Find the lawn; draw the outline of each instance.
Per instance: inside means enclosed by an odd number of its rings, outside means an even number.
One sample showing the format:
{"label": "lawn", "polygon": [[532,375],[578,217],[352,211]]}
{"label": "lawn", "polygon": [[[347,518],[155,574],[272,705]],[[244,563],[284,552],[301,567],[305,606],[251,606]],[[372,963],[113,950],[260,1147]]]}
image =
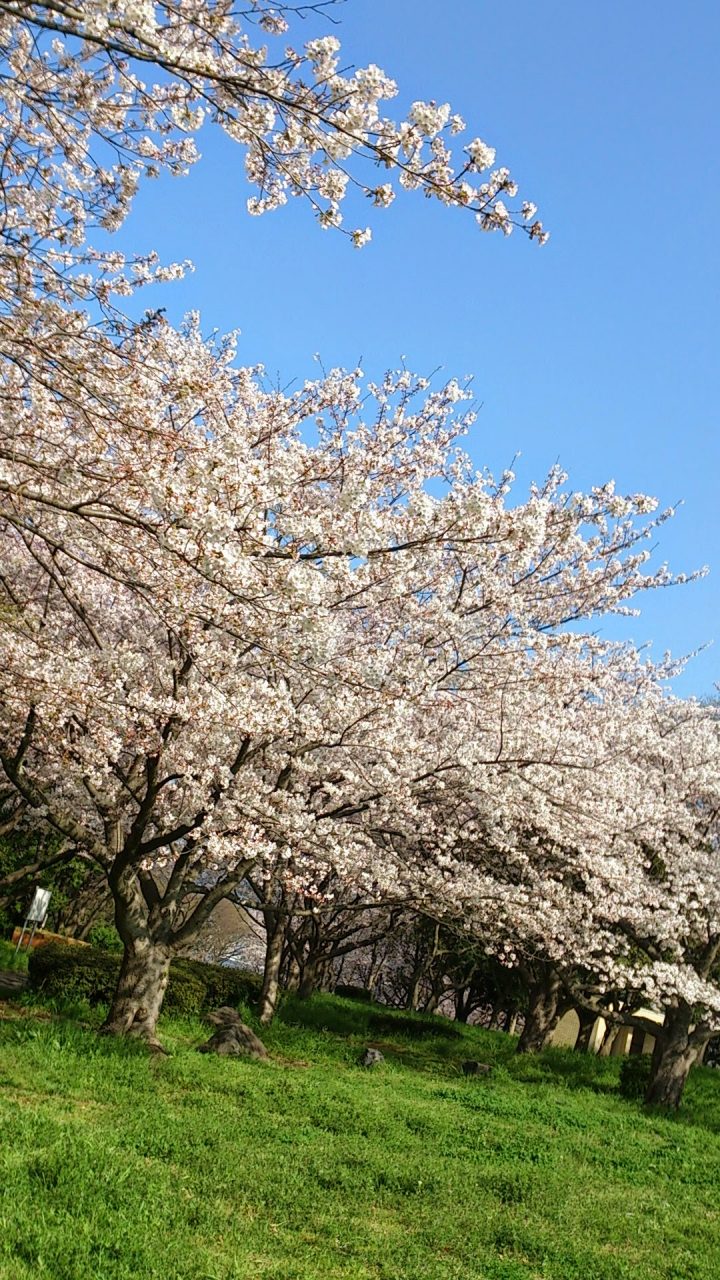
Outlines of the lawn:
{"label": "lawn", "polygon": [[17,972],[26,972],[28,967],[28,951],[23,948],[17,954],[14,945],[4,940],[0,939],[0,971]]}
{"label": "lawn", "polygon": [[[198,1055],[193,1049],[208,1033],[199,1022],[166,1020],[161,1030],[171,1056],[150,1058],[136,1046],[99,1038],[82,1011],[51,1013],[24,996],[18,1004],[0,1004],[0,1280],[328,1280],[717,1280],[720,1275],[720,1075],[703,1068],[694,1074],[680,1116],[649,1114],[617,1093],[618,1063],[553,1051],[538,1059],[517,1059],[509,1037],[470,1029],[455,1037],[414,1034],[401,1016],[371,1035],[364,1007],[322,996],[304,1005],[290,1000],[265,1038],[273,1061],[260,1064]],[[386,1065],[370,1073],[355,1065],[359,1050],[372,1039],[382,1042]],[[464,1079],[459,1064],[468,1056],[494,1063],[490,1079]]]}

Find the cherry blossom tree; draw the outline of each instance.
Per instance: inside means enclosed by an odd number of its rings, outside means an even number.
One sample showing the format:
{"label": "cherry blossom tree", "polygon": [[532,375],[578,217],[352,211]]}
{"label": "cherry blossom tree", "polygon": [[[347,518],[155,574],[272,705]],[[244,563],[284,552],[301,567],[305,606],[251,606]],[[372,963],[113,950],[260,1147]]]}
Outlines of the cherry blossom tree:
{"label": "cherry blossom tree", "polygon": [[[526,975],[530,1002],[519,1049],[533,1052],[545,1046],[563,1010],[570,1005],[649,1032],[657,1039],[648,1101],[678,1106],[689,1070],[720,1025],[720,934],[719,921],[720,867],[717,830],[720,729],[716,709],[670,697],[657,673],[637,665],[636,655],[621,650],[587,666],[584,696],[577,654],[574,661],[575,696],[556,703],[550,722],[541,709],[551,687],[548,679],[521,690],[520,703],[505,700],[505,749],[512,760],[520,747],[527,753],[528,766],[479,772],[470,718],[466,717],[462,749],[473,765],[465,777],[460,753],[442,793],[430,797],[436,825],[448,841],[447,890],[436,882],[437,895],[449,916],[460,907],[467,931],[482,939],[489,951]],[[637,1012],[644,1005],[664,1013],[664,1026]],[[535,728],[546,742],[532,745]]]}
{"label": "cherry blossom tree", "polygon": [[[427,826],[418,855],[420,869],[425,849],[431,862],[443,868],[443,879],[434,878],[435,912],[443,910],[494,955],[525,974],[530,1004],[520,1048],[537,1050],[545,1045],[568,997],[561,976],[583,962],[596,968],[608,947],[608,931],[600,910],[613,879],[632,885],[638,851],[635,837],[639,826],[648,835],[657,818],[655,801],[643,783],[637,760],[637,708],[644,697],[661,698],[654,671],[641,666],[632,650],[581,653],[588,637],[571,638],[569,651],[554,653],[545,664],[523,662],[501,689],[501,700],[489,725],[486,706],[472,687],[457,699],[461,711],[440,788],[431,773],[424,808]],[[498,746],[488,751],[488,729]],[[441,844],[442,859],[433,853]]]}
{"label": "cherry blossom tree", "polygon": [[[591,968],[584,974],[586,990],[573,972],[565,975],[565,989],[579,994],[581,1005],[591,1012],[605,1010],[605,1016],[648,1032],[656,1039],[647,1102],[679,1107],[690,1068],[700,1059],[712,1034],[720,1028],[720,869],[717,820],[720,809],[720,730],[716,710],[694,702],[666,697],[632,709],[634,743],[629,763],[636,776],[627,807],[636,811],[623,850],[623,864],[610,875],[599,865],[593,887],[597,944]],[[664,1015],[663,1025],[641,1015],[641,1006],[650,1006]],[[593,975],[603,994],[591,993]],[[615,1013],[606,1013],[609,1000]]]}
{"label": "cherry blossom tree", "polygon": [[[650,672],[631,650],[603,643],[582,622],[629,606],[640,591],[671,581],[665,570],[648,574],[644,541],[658,525],[648,498],[619,496],[611,485],[575,495],[557,470],[522,503],[510,495],[512,478],[475,475],[456,443],[472,421],[457,381],[435,390],[403,369],[367,386],[360,371],[333,371],[289,396],[266,388],[261,369],[237,369],[233,342],[204,342],[196,317],[178,332],[156,312],[134,325],[118,309],[143,284],[180,275],[184,266],[108,250],[105,237],[123,224],[141,180],[184,172],[197,159],[194,138],[205,122],[220,126],[244,151],[252,214],[279,208],[291,195],[307,199],[323,228],[342,228],[341,204],[354,193],[386,208],[399,186],[471,212],[483,229],[547,238],[530,202],[511,213],[516,183],[481,138],[460,144],[465,123],[444,104],[416,101],[399,121],[383,114],[397,87],[378,67],[344,69],[334,34],[286,48],[287,25],[330,6],[273,6],[256,0],[240,13],[221,0],[0,1],[0,137],[4,209],[0,238],[0,804],[3,823],[43,825],[67,858],[80,851],[107,875],[125,952],[108,1028],[140,1034],[153,1044],[171,957],[245,879],[322,903],[334,878],[362,897],[394,896],[484,938],[508,964],[524,954],[568,985],[578,962],[608,988],[623,982],[677,1010],[687,1038],[714,1018],[715,900],[697,887],[714,866],[714,784]],[[683,746],[682,786],[658,730],[670,714],[672,752]],[[660,890],[648,849],[668,868]],[[370,232],[359,225],[346,233],[361,248]]]}
{"label": "cherry blossom tree", "polygon": [[300,999],[306,999],[316,991],[331,986],[345,962],[385,939],[398,914],[379,894],[348,885],[332,868],[318,867],[312,892],[306,892],[302,868],[295,868],[292,858],[278,858],[274,866],[266,865],[264,882],[258,882],[251,871],[235,899],[261,920],[266,940],[263,961],[263,981],[258,1004],[260,1022],[272,1021],[282,989],[295,991]]}
{"label": "cherry blossom tree", "polygon": [[[335,371],[289,396],[264,388],[259,371],[234,369],[232,347],[207,345],[194,323],[182,333],[161,322],[137,331],[116,349],[99,334],[96,359],[78,380],[69,337],[49,388],[14,365],[8,372],[3,432],[15,431],[15,451],[3,462],[0,763],[27,814],[94,858],[107,873],[126,957],[108,1025],[154,1039],[170,956],[248,874],[285,857],[303,871],[304,891],[314,893],[317,869],[330,867],[361,888],[396,884],[397,865],[380,839],[399,818],[406,833],[421,821],[424,783],[462,749],[461,693],[472,679],[484,694],[476,712],[476,735],[484,750],[504,760],[510,742],[501,711],[510,687],[551,672],[561,655],[594,643],[562,630],[564,623],[614,608],[668,575],[645,573],[648,499],[619,497],[610,486],[584,496],[567,493],[557,472],[524,503],[509,506],[505,481],[475,475],[453,442],[470,425],[457,382],[435,391],[403,370],[363,390],[361,374]],[[209,889],[178,928],[179,905],[202,876]],[[319,442],[310,446],[302,432],[312,418]],[[95,339],[83,332],[77,351]]]}
{"label": "cherry blossom tree", "polygon": [[693,702],[665,701],[647,723],[641,766],[658,808],[654,832],[637,841],[642,870],[633,891],[616,895],[610,920],[618,954],[625,959],[628,986],[665,1015],[662,1028],[637,1015],[622,1020],[652,1033],[656,1041],[647,1101],[675,1107],[679,1106],[691,1066],[701,1060],[707,1043],[720,1026],[720,724],[716,708]]}

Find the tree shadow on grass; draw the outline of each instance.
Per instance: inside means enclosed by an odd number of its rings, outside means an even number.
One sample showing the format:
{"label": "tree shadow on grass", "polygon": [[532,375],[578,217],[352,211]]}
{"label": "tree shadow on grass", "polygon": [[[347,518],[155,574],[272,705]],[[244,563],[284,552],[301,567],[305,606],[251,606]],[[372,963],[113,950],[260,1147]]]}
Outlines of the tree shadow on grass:
{"label": "tree shadow on grass", "polygon": [[0,1003],[0,1044],[15,1045],[45,1044],[54,1049],[65,1048],[76,1051],[86,1057],[122,1058],[147,1056],[147,1049],[142,1043],[129,1037],[104,1036],[98,1033],[103,1013],[102,1009],[90,1010],[83,1002],[61,1001],[46,1001],[41,1005],[34,999],[24,999],[18,1003]]}
{"label": "tree shadow on grass", "polygon": [[285,997],[278,1013],[278,1021],[299,1027],[333,1033],[337,1036],[367,1036],[392,1032],[410,1039],[445,1039],[449,1041],[459,1041],[463,1035],[450,1020],[431,1014],[408,1014],[383,1005],[363,1004],[359,1001],[341,1000],[336,996],[314,996],[305,1001],[291,995]]}
{"label": "tree shadow on grass", "polygon": [[328,1032],[342,1036],[372,1036],[399,1035],[406,1039],[421,1041],[431,1039],[457,1042],[463,1038],[462,1032],[448,1020],[434,1015],[408,1014],[383,1006],[330,997],[316,996],[304,1001],[288,994],[283,1001],[277,1016],[280,1022],[321,1032]]}
{"label": "tree shadow on grass", "polygon": [[678,1111],[657,1107],[645,1107],[641,1099],[622,1098],[619,1087],[620,1068],[624,1059],[577,1053],[567,1049],[549,1049],[538,1055],[517,1055],[507,1064],[510,1078],[528,1084],[548,1084],[573,1090],[587,1090],[602,1096],[614,1098],[644,1117],[669,1120],[685,1127],[699,1127],[714,1133],[720,1133],[720,1072],[707,1068],[695,1068],[691,1073],[683,1103]]}
{"label": "tree shadow on grass", "polygon": [[[315,1042],[320,1059],[332,1058],[347,1066],[356,1065],[363,1048],[378,1048],[388,1062],[405,1068],[454,1080],[463,1079],[463,1062],[469,1059],[480,1060],[494,1066],[503,1065],[514,1049],[515,1041],[502,1033],[481,1031],[434,1015],[419,1015],[390,1009],[386,1006],[317,995],[305,1001],[288,994],[284,999],[272,1029],[259,1028],[273,1054],[275,1034],[296,1033],[301,1041],[304,1035],[319,1038]],[[301,1044],[304,1056],[311,1056],[314,1048],[307,1039]]]}
{"label": "tree shadow on grass", "polygon": [[685,1099],[679,1111],[671,1114],[677,1123],[685,1127],[694,1127],[720,1134],[720,1069],[707,1067],[696,1067],[691,1072],[686,1091]]}
{"label": "tree shadow on grass", "polygon": [[577,1053],[568,1049],[547,1049],[538,1055],[515,1054],[508,1063],[509,1072],[513,1079],[527,1083],[549,1083],[571,1089],[588,1090],[600,1094],[617,1094],[619,1077],[619,1059],[600,1058],[592,1054]]}

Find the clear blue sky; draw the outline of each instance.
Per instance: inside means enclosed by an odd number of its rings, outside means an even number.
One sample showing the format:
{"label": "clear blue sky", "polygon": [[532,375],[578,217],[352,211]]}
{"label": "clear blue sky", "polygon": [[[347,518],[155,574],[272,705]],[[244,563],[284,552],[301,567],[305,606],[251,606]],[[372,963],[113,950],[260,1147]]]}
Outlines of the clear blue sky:
{"label": "clear blue sky", "polygon": [[683,572],[708,562],[712,575],[701,583],[644,598],[642,617],[609,630],[679,655],[714,640],[677,683],[677,692],[709,694],[720,677],[720,462],[718,337],[720,176],[717,121],[720,114],[720,6],[716,0],[608,0],[596,6],[577,0],[518,0],[512,7],[469,0],[350,0],[336,12],[348,62],[377,62],[400,83],[402,108],[415,98],[449,100],[520,181],[520,195],[534,200],[552,238],[543,250],[516,234],[509,240],[480,234],[471,218],[406,193],[385,213],[363,207],[350,225],[373,225],[374,243],[358,253],[345,238],[320,230],[300,202],[258,220],[246,216],[241,154],[220,135],[201,133],[202,161],[187,180],[152,184],[143,191],[122,239],[137,250],[156,245],[164,259],[192,257],[196,274],[142,304],[164,303],[174,321],[190,306],[201,309],[205,328],[242,328],[241,361],[262,363],[284,383],[316,374],[313,353],[320,352],[326,365],[362,363],[369,374],[396,364],[401,355],[418,372],[473,373],[482,410],[469,447],[476,462],[500,469],[520,450],[517,491],[559,459],[577,488],[614,478],[620,490],[653,492],[664,505],[686,500],[675,520],[661,531],[658,557]]}

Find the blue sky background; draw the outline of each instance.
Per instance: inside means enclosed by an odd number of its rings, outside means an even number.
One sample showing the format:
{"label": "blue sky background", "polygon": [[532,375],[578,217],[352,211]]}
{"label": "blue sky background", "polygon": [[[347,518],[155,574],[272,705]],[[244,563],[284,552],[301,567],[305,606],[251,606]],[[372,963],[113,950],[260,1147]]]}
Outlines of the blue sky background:
{"label": "blue sky background", "polygon": [[[396,365],[402,355],[417,372],[472,373],[482,410],[468,448],[476,462],[500,471],[519,450],[517,495],[558,460],[580,489],[614,477],[620,490],[653,492],[664,506],[685,499],[677,517],[661,531],[657,557],[681,572],[709,563],[712,573],[705,581],[644,598],[641,619],[606,624],[604,630],[680,654],[720,638],[719,409],[718,336],[720,169],[718,159],[720,8],[716,0],[607,0],[600,6],[573,0],[518,0],[510,7],[472,0],[350,0],[336,11],[347,63],[376,62],[399,82],[402,97],[389,107],[393,114],[417,98],[450,102],[514,172],[522,198],[534,199],[552,240],[543,250],[516,233],[510,240],[481,234],[470,217],[405,192],[385,213],[363,205],[348,224],[373,226],[374,243],[358,253],[343,236],[320,230],[301,201],[260,219],[247,217],[241,152],[214,130],[200,134],[201,164],[183,181],[163,180],[143,188],[121,239],[135,250],[157,246],[165,260],[192,257],[197,269],[187,281],[141,297],[142,306],[164,303],[173,322],[189,307],[200,308],[205,328],[242,328],[241,362],[261,362],[283,384],[317,374],[316,351],[327,366],[362,363],[368,375]],[[720,675],[720,643],[697,656],[676,686],[678,692],[710,694]],[[317,34],[308,22],[294,40]]]}

